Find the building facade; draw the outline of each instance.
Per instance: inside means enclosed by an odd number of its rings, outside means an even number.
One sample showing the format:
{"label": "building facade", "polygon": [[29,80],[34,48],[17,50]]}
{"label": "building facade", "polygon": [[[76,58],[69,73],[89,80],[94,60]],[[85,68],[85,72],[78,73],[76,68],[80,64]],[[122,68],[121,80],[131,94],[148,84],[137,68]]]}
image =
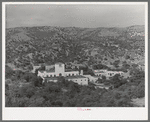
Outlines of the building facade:
{"label": "building facade", "polygon": [[122,77],[124,74],[124,72],[120,71],[109,71],[105,69],[101,69],[103,70],[94,70],[94,74],[97,76],[106,76],[107,79],[110,79],[108,78],[115,76],[113,75],[120,74]]}
{"label": "building facade", "polygon": [[101,76],[94,76],[88,75],[84,75],[84,77],[87,77],[90,82],[94,83],[100,78],[101,80]]}
{"label": "building facade", "polygon": [[87,78],[83,76],[79,75],[77,76],[71,76],[65,77],[65,80],[72,81],[79,84],[80,85],[88,85],[88,78]]}
{"label": "building facade", "polygon": [[79,71],[66,70],[65,72],[65,65],[62,63],[57,63],[56,62],[55,67],[53,70],[49,70],[41,71],[43,70],[38,71],[38,76],[43,77],[51,77],[64,76],[64,77],[69,76],[74,76],[79,75]]}

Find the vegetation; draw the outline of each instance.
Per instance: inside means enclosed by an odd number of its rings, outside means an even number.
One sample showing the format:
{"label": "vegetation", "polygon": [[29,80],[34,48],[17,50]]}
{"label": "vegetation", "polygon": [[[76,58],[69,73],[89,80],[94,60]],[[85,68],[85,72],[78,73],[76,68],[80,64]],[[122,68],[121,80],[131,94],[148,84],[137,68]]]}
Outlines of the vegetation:
{"label": "vegetation", "polygon": [[105,65],[101,64],[95,64],[94,66],[93,64],[93,69],[96,69],[94,70],[99,69],[107,69],[109,68]]}
{"label": "vegetation", "polygon": [[[7,77],[7,79],[5,83],[6,87],[5,91],[6,107],[116,107],[129,107],[133,106],[131,103],[131,98],[139,97],[144,97],[144,93],[145,89],[143,76],[139,79],[140,78],[135,76],[134,82],[132,78],[132,82],[126,82],[128,81],[121,79],[120,75],[116,75],[108,82],[110,83],[114,85],[114,89],[109,89],[109,90],[97,88],[96,89],[92,83],[91,84],[90,82],[88,86],[84,86],[78,85],[78,84],[71,81],[66,81],[61,75],[60,77],[58,81],[59,82],[53,83],[55,82],[46,82],[42,85],[42,80],[41,78],[36,76],[35,74],[17,71],[15,72],[11,70],[11,69],[7,67],[7,76],[9,72],[9,74],[13,74],[12,77]],[[105,76],[103,76],[102,81],[105,85],[108,83]],[[137,83],[136,78],[141,81]]]}
{"label": "vegetation", "polygon": [[113,63],[113,64],[117,69],[119,66],[120,60],[115,60]]}
{"label": "vegetation", "polygon": [[[131,33],[132,29],[126,28],[122,29],[118,28],[91,28],[93,29],[87,28],[70,28],[47,27],[30,27],[10,28],[6,30],[7,35],[6,40],[6,63],[13,63],[16,67],[31,71],[33,69],[32,65],[43,63],[53,64],[60,61],[63,62],[74,62],[75,60],[79,63],[85,63],[89,66],[95,64],[98,62],[102,62],[102,64],[106,69],[104,62],[111,63],[117,68],[119,61],[118,57],[124,57],[124,60],[131,60],[131,53],[134,53],[140,55],[142,60],[144,56],[143,48],[144,46],[144,38],[142,35],[140,38],[135,36],[134,39],[128,37],[129,33]],[[144,26],[130,27],[133,28],[139,28],[135,30],[137,31],[140,27],[140,33],[144,32]],[[102,32],[105,31],[105,34],[100,36],[98,33]],[[119,45],[117,47],[112,45]],[[136,45],[142,45],[140,46],[135,46]],[[101,67],[103,66],[98,66]]]}
{"label": "vegetation", "polygon": [[[136,97],[140,98],[145,96],[145,82],[145,75],[144,77],[145,72],[138,69],[138,64],[136,64],[136,57],[140,63],[143,62],[144,56],[144,36],[139,36],[129,37],[129,33],[135,33],[135,29],[139,33],[144,33],[144,26],[132,26],[125,28],[77,28],[39,27],[26,27],[12,28],[6,29],[6,64],[13,64],[14,64],[17,70],[9,67],[6,65],[5,72],[5,76],[6,80],[5,82],[6,90],[5,94],[6,104],[7,107],[44,107],[48,106],[55,107],[99,107],[111,107],[115,106],[119,107],[132,106],[130,103],[131,99]],[[103,75],[102,79],[98,79],[97,83],[102,83],[105,85],[111,85],[114,87],[108,90],[104,89],[97,88],[91,83],[87,86],[81,86],[73,82],[65,81],[64,77],[60,77],[58,82],[56,83],[51,82],[42,84],[42,79],[39,77],[37,77],[38,69],[34,72],[36,74],[30,73],[34,65],[39,64],[45,63],[50,65],[57,62],[70,63],[76,61],[77,64],[85,64],[87,67],[80,67],[79,70],[83,70],[83,73],[86,74],[94,75],[91,66],[93,66],[93,69],[105,69],[125,72],[130,71],[131,78],[127,79],[124,79],[118,75],[116,75],[109,80],[108,80]],[[43,64],[39,70],[45,70],[45,66]],[[139,30],[135,28],[140,28],[140,32]],[[137,55],[135,58],[133,54]]]}

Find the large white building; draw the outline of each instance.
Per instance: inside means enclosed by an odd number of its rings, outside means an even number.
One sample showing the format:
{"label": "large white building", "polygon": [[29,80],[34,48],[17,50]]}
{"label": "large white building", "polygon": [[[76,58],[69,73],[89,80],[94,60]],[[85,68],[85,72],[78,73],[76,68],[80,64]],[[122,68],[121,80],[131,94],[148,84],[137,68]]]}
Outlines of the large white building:
{"label": "large white building", "polygon": [[90,82],[94,83],[100,78],[101,80],[101,76],[95,76],[87,75],[83,75],[88,78]]}
{"label": "large white building", "polygon": [[54,67],[55,68],[49,68],[46,66],[45,70],[41,71],[43,70],[38,71],[38,76],[39,76],[44,79],[43,80],[44,82],[46,78],[47,82],[50,81],[58,82],[57,81],[57,80],[59,77],[60,76],[66,77],[65,78],[66,80],[75,82],[81,85],[88,85],[88,78],[87,78],[83,76],[83,72],[82,70],[80,74],[79,71],[77,71],[69,70],[65,69],[65,65],[62,63],[56,63]]}
{"label": "large white building", "polygon": [[113,75],[120,74],[122,77],[124,74],[124,72],[120,71],[109,71],[105,69],[101,69],[99,70],[94,70],[94,74],[97,76],[106,76],[107,79],[110,79],[108,78],[115,76]]}
{"label": "large white building", "polygon": [[88,85],[88,78],[85,77],[81,75],[77,75],[79,76],[69,76],[65,77],[65,80],[72,81],[79,84],[80,85]]}
{"label": "large white building", "polygon": [[[42,70],[38,71],[38,76],[43,77],[51,77],[64,76],[64,77],[68,76],[72,76],[79,75],[79,71],[65,70],[65,65],[62,63],[56,63],[54,67],[54,68],[49,69],[47,68],[48,66],[45,67],[46,70]],[[81,75],[83,75],[82,73]]]}

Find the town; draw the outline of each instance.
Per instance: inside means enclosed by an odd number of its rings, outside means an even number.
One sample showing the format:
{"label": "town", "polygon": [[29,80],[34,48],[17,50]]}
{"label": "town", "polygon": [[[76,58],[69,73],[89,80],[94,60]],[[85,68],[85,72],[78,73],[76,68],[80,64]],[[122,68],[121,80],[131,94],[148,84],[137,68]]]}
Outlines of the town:
{"label": "town", "polygon": [[[106,69],[92,69],[92,72],[95,74],[92,76],[89,74],[84,74],[83,70],[79,70],[79,66],[75,69],[74,70],[75,65],[72,69],[69,69],[65,68],[65,64],[64,64],[60,62],[59,63],[55,63],[55,65],[46,65],[44,69],[46,70],[38,70],[38,72],[37,76],[39,76],[43,79],[42,83],[47,82],[57,82],[60,76],[62,76],[66,79],[64,80],[72,81],[80,85],[88,85],[88,82],[90,82],[101,88],[105,88],[107,89],[112,86],[107,86],[101,83],[102,84],[97,83],[98,79],[102,79],[102,76],[106,77],[107,81],[108,80],[117,74],[121,76],[123,78],[128,78],[130,77],[129,72],[117,71],[109,71]],[[36,73],[34,72],[42,66],[33,66],[33,71],[31,72]]]}

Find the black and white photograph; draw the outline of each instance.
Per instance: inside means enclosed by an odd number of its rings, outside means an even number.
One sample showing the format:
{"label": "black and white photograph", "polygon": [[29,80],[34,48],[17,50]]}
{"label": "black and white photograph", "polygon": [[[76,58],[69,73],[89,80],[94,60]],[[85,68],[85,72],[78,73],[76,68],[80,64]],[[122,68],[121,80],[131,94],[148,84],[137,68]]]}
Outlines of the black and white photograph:
{"label": "black and white photograph", "polygon": [[3,55],[3,88],[4,86],[3,95],[3,107],[9,111],[9,108],[26,109],[46,108],[57,109],[70,109],[84,112],[101,109],[116,109],[114,110],[130,108],[130,110],[134,109],[140,109],[147,110],[148,93],[147,90],[148,83],[147,74],[148,70],[147,57],[147,41],[148,29],[147,20],[147,3],[145,2],[138,3],[134,2],[128,3],[115,2],[111,3],[98,2],[84,3],[51,2],[47,3],[25,3],[27,2],[17,3],[13,2],[11,3],[5,3],[3,6],[5,20],[3,20],[3,50],[5,51]]}

